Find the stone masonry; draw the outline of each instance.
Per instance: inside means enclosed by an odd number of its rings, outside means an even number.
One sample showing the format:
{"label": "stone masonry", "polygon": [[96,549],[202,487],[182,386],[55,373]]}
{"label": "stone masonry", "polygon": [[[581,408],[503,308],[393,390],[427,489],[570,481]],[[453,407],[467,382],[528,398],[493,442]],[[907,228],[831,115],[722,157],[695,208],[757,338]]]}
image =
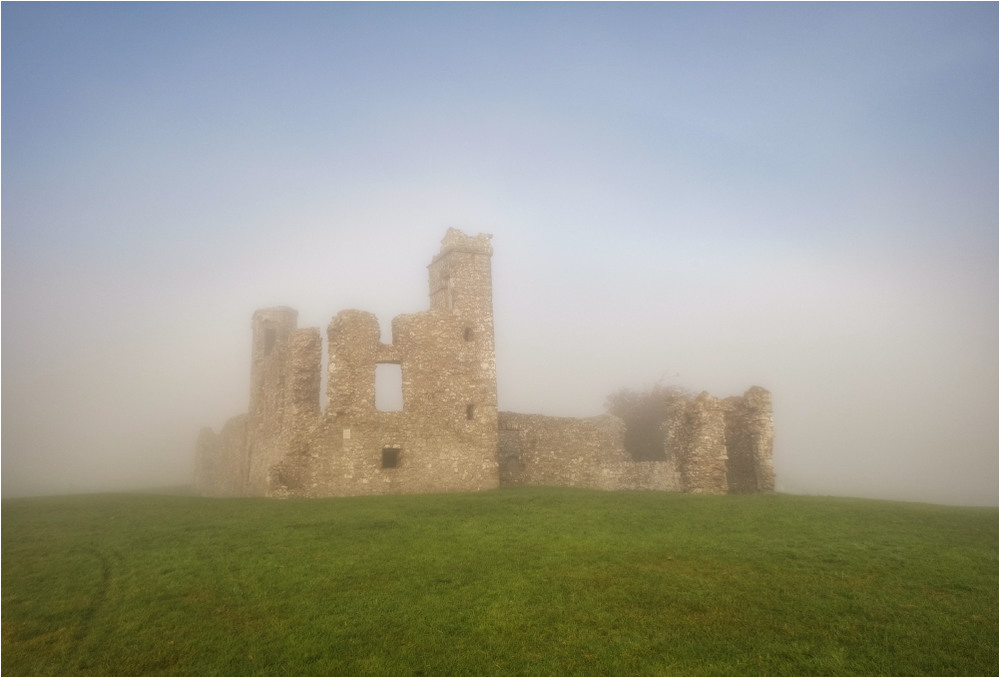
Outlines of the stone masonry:
{"label": "stone masonry", "polygon": [[[248,413],[229,420],[218,434],[203,428],[197,441],[196,488],[204,495],[218,496],[308,497],[483,490],[505,485],[566,485],[608,490],[631,489],[713,493],[774,491],[771,457],[773,434],[770,393],[756,386],[743,396],[719,400],[707,394],[671,404],[662,424],[664,460],[635,462],[625,447],[625,422],[612,415],[580,419],[498,412],[492,300],[491,235],[469,236],[450,228],[429,267],[430,310],[393,318],[391,343],[384,343],[374,314],[349,309],[336,314],[328,326],[327,404],[324,412],[320,406],[322,337],[318,328],[298,329],[296,310],[280,306],[256,311],[252,321],[251,393]],[[379,411],[375,404],[375,367],[387,363],[401,366],[403,410]]]}

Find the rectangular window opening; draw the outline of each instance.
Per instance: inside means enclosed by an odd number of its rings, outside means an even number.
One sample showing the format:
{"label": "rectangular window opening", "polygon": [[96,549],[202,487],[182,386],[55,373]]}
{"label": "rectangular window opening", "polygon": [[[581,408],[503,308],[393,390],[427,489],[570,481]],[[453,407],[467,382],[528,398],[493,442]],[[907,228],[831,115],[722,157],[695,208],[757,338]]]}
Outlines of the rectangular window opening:
{"label": "rectangular window opening", "polygon": [[475,416],[475,406],[471,404],[467,405],[466,414],[467,420],[474,420]]}
{"label": "rectangular window opening", "polygon": [[402,374],[401,365],[397,363],[380,363],[376,365],[375,384],[375,406],[380,411],[403,411]]}
{"label": "rectangular window opening", "polygon": [[384,469],[397,468],[399,465],[401,450],[400,448],[384,448],[382,451],[382,460],[381,467]]}
{"label": "rectangular window opening", "polygon": [[276,341],[276,329],[272,327],[265,328],[264,341],[264,354],[269,355]]}

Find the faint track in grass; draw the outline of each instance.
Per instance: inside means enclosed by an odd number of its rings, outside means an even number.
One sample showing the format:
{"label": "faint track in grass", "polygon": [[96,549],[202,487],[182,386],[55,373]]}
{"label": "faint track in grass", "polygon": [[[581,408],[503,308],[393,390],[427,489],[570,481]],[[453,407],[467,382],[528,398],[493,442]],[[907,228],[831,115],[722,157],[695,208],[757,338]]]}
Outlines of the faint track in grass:
{"label": "faint track in grass", "polygon": [[113,552],[110,557],[96,548],[90,547],[83,547],[75,550],[86,553],[95,557],[100,567],[100,580],[96,590],[91,599],[90,603],[83,612],[75,636],[72,655],[68,657],[65,663],[63,674],[68,675],[74,673],[87,673],[87,666],[81,666],[81,657],[85,655],[84,649],[88,639],[92,634],[94,621],[101,608],[106,605],[113,577],[113,560],[121,560],[120,555]]}

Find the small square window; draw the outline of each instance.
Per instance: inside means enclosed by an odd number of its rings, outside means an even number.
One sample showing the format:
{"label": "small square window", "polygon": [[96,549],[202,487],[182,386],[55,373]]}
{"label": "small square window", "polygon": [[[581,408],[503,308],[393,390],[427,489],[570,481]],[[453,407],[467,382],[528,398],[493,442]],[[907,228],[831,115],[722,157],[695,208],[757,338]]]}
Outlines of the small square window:
{"label": "small square window", "polygon": [[469,342],[473,341],[473,331],[471,327],[464,328],[464,341]]}
{"label": "small square window", "polygon": [[399,464],[401,449],[399,448],[384,448],[382,451],[382,469],[393,468],[397,468]]}

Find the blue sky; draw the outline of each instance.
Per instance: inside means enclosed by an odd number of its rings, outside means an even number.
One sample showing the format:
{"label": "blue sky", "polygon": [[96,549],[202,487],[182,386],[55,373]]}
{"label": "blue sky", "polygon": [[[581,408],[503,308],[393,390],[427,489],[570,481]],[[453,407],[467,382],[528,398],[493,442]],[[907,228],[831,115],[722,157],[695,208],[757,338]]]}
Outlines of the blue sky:
{"label": "blue sky", "polygon": [[758,383],[774,392],[778,483],[784,491],[994,504],[997,497],[998,12],[996,3],[673,4],[7,3],[2,4],[3,490],[8,494],[185,481],[196,431],[246,409],[250,316],[255,308],[284,303],[299,309],[301,325],[322,327],[342,308],[375,311],[386,328],[393,315],[426,309],[426,267],[447,227],[493,234],[499,392],[502,409],[569,416],[598,414],[608,392],[662,381],[727,397]]}

